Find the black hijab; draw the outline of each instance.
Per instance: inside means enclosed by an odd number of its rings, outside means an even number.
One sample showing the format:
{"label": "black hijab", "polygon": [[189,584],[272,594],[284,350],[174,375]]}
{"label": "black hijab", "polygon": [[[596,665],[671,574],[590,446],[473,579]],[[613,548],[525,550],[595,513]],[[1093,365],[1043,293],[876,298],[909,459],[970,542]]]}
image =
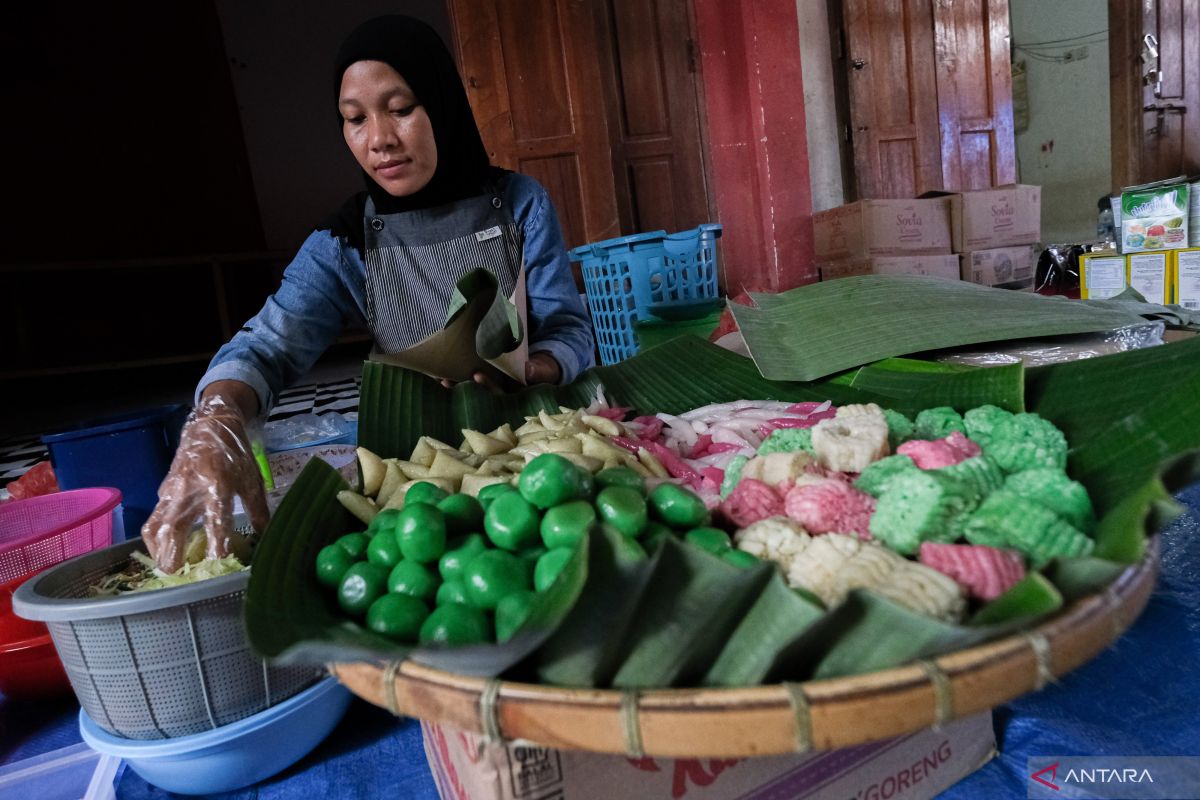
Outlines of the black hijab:
{"label": "black hijab", "polygon": [[400,15],[389,15],[368,20],[353,30],[341,45],[336,55],[333,87],[336,106],[345,69],[359,61],[369,60],[387,63],[405,79],[430,118],[437,150],[437,167],[429,183],[416,193],[403,197],[391,196],[364,171],[365,192],[355,195],[319,229],[329,229],[334,235],[344,237],[361,253],[364,247],[364,213],[366,197],[370,196],[378,213],[386,214],[438,206],[479,194],[498,171],[490,167],[487,154],[475,123],[466,93],[451,54],[435,30],[423,21]]}

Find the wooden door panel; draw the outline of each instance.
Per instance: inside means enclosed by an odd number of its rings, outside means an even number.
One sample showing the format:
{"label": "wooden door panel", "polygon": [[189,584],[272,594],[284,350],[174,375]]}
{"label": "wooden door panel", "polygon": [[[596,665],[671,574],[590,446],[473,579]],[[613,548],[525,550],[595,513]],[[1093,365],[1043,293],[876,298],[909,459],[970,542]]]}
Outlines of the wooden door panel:
{"label": "wooden door panel", "polygon": [[665,85],[666,76],[659,41],[661,37],[655,5],[642,2],[616,2],[611,15],[614,32],[613,42],[615,46],[622,101],[621,130],[626,138],[649,137],[661,137],[669,128],[665,97]]}
{"label": "wooden door panel", "polygon": [[850,102],[855,169],[860,198],[910,197],[942,186],[936,97],[930,89],[935,85],[930,0],[844,0],[844,16],[848,50]]}
{"label": "wooden door panel", "polygon": [[958,191],[1016,182],[1015,141],[1012,122],[1011,65],[1009,46],[1009,20],[1007,0],[934,0],[937,90],[942,146],[942,173],[945,190]]}
{"label": "wooden door panel", "polygon": [[1013,134],[1007,0],[842,0],[848,49],[851,125],[859,197],[912,197],[933,189],[967,190],[1016,181],[1015,139]]}
{"label": "wooden door panel", "polygon": [[597,34],[589,8],[571,0],[523,0],[519,5],[505,0],[448,0],[457,56],[473,110],[490,157],[495,164],[530,175],[544,185],[555,206],[568,247],[618,235],[619,229],[606,117],[596,95],[600,78]]}
{"label": "wooden door panel", "polygon": [[612,46],[602,55],[607,76],[605,104],[608,109],[615,183],[622,230],[627,233],[659,229],[674,230],[688,229],[711,219],[703,151],[699,87],[695,68],[688,2],[681,0],[604,0],[597,18],[602,38]]}
{"label": "wooden door panel", "polygon": [[1143,86],[1140,94],[1142,108],[1136,111],[1141,120],[1140,139],[1142,174],[1137,180],[1147,181],[1194,173],[1200,165],[1200,120],[1194,118],[1200,106],[1196,101],[1200,88],[1200,0],[1160,0],[1143,6],[1143,32],[1154,35],[1158,42],[1158,66],[1162,73],[1161,87],[1150,84]]}
{"label": "wooden door panel", "polygon": [[512,14],[500,13],[498,18],[506,84],[510,89],[510,107],[513,136],[517,143],[575,134],[571,105],[572,95],[565,62],[568,46],[565,41],[555,0],[522,0],[524,14],[519,18]]}

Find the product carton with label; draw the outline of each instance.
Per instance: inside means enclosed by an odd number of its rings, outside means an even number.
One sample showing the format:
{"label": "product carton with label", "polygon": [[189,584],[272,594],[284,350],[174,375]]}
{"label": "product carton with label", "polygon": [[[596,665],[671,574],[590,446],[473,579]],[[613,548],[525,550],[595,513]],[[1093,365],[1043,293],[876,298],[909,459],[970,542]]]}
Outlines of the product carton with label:
{"label": "product carton with label", "polygon": [[1020,184],[950,195],[952,245],[955,252],[963,253],[1038,242],[1041,237],[1041,187]]}
{"label": "product carton with label", "polygon": [[818,264],[883,256],[906,256],[922,254],[942,254],[950,252],[949,197],[926,199],[896,200],[864,200],[816,213],[813,218],[815,258]]}
{"label": "product carton with label", "polygon": [[953,254],[936,255],[876,257],[823,263],[820,268],[821,280],[827,280],[869,274],[908,275],[922,275],[957,280],[959,276],[958,256]]}
{"label": "product carton with label", "polygon": [[1093,253],[1079,255],[1080,289],[1080,299],[1104,299],[1115,296],[1124,290],[1127,284],[1126,260],[1124,256],[1111,253]]}
{"label": "product carton with label", "polygon": [[1127,258],[1127,284],[1140,293],[1149,303],[1164,304],[1171,302],[1171,260],[1169,252],[1162,251],[1130,254]]}
{"label": "product carton with label", "polygon": [[1174,303],[1189,309],[1196,310],[1200,309],[1200,248],[1174,251],[1173,287],[1172,296]]}
{"label": "product carton with label", "polygon": [[974,251],[961,254],[961,276],[962,280],[988,286],[1005,286],[1014,285],[1018,288],[1032,287],[1039,250],[1036,245],[1021,245],[1017,246]]}
{"label": "product carton with label", "polygon": [[1153,185],[1124,191],[1121,197],[1121,236],[1122,252],[1126,253],[1187,248],[1189,241],[1188,229],[1189,209],[1189,187],[1186,183],[1168,186]]}
{"label": "product carton with label", "polygon": [[984,712],[932,730],[836,751],[741,759],[632,757],[553,749],[527,743],[484,743],[478,736],[433,723],[422,722],[427,757],[441,800],[613,800],[626,797],[641,800],[731,800],[735,798],[787,798],[791,800],[885,800],[904,797],[933,797],[976,770],[995,755],[995,743],[990,713]]}

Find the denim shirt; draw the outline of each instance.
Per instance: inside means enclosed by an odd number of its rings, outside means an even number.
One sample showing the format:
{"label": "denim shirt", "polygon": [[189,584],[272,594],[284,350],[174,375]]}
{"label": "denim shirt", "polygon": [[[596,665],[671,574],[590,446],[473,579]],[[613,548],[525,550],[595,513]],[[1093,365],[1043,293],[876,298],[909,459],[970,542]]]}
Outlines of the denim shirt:
{"label": "denim shirt", "polygon": [[[361,253],[326,230],[317,230],[308,237],[285,272],[281,285],[261,309],[215,356],[197,388],[196,398],[213,381],[235,379],[255,389],[263,414],[272,407],[279,393],[303,376],[349,323],[365,324],[365,266]],[[523,234],[529,316],[530,353],[547,352],[560,364],[564,384],[594,364],[593,332],[575,286],[557,216],[545,189],[532,178],[514,173],[502,178],[500,190]]]}

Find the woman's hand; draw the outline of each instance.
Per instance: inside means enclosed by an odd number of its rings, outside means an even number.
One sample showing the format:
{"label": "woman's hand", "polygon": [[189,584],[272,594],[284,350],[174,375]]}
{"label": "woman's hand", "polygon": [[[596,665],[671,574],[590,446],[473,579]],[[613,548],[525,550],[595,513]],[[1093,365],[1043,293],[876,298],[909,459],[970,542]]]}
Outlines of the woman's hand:
{"label": "woman's hand", "polygon": [[562,379],[561,365],[548,352],[540,351],[530,355],[526,365],[526,384],[531,385],[541,383],[556,384]]}
{"label": "woman's hand", "polygon": [[269,517],[261,475],[246,432],[247,418],[254,415],[258,402],[251,388],[238,382],[222,381],[209,387],[183,428],[180,443],[169,471],[159,490],[159,502],[142,529],[142,536],[151,555],[164,572],[174,572],[182,566],[188,537],[198,517],[203,514],[207,540],[206,557],[221,558],[228,555],[232,535],[232,501],[235,494],[241,496],[254,528],[260,532],[266,527]]}
{"label": "woman's hand", "polygon": [[[547,352],[538,352],[531,355],[526,364],[525,372],[527,385],[542,383],[557,384],[561,378],[562,374],[561,368],[557,361]],[[497,394],[506,392],[505,387],[500,385],[488,375],[482,372],[475,372],[472,378],[474,382]],[[452,388],[456,383],[443,378],[440,382],[444,388]],[[520,388],[512,381],[505,378],[506,383],[513,385],[513,388]]]}

